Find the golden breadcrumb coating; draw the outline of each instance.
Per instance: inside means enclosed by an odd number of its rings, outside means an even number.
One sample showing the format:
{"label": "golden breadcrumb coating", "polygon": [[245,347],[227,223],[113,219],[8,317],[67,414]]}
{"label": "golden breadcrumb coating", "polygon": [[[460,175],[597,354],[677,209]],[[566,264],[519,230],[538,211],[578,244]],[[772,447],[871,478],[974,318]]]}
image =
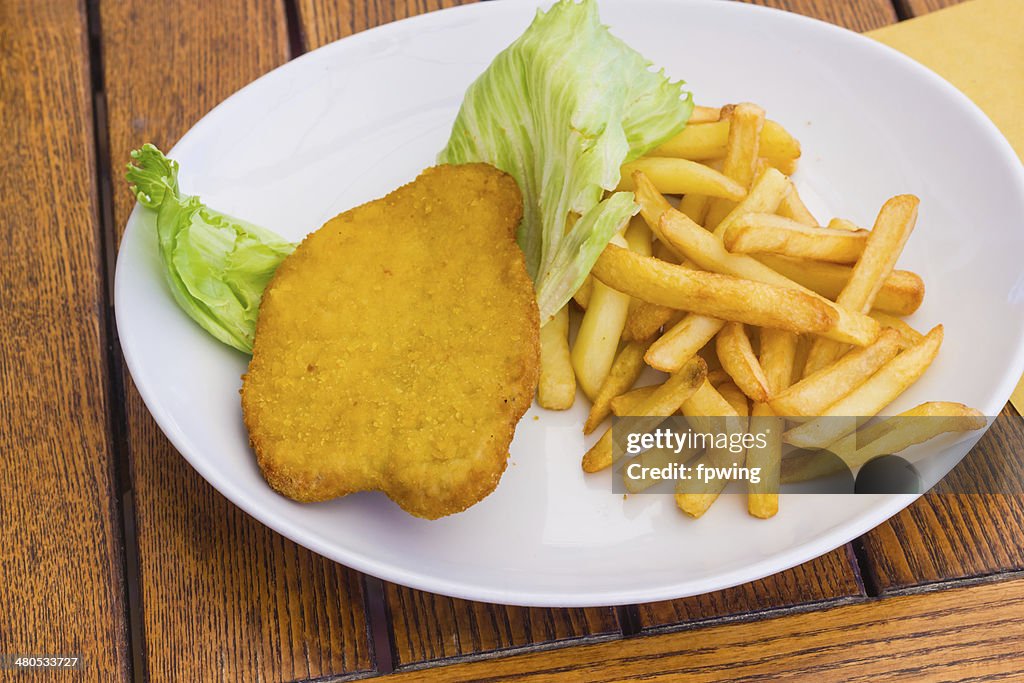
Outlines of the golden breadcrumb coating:
{"label": "golden breadcrumb coating", "polygon": [[243,379],[242,404],[250,440],[266,480],[278,491],[298,501],[320,501],[364,490],[381,490],[412,515],[432,519],[464,510],[492,492],[504,471],[515,426],[532,402],[539,371],[539,322],[534,290],[514,235],[522,214],[521,194],[513,178],[486,164],[435,166],[385,197],[341,214],[310,235],[280,266],[262,298],[251,364]]}

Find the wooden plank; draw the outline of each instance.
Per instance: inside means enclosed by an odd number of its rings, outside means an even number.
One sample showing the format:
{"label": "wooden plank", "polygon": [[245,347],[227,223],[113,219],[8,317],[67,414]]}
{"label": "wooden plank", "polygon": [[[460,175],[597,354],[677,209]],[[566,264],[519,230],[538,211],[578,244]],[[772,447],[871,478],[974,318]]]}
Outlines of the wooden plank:
{"label": "wooden plank", "polygon": [[[1024,622],[1018,617],[1024,607],[1024,579],[843,606],[825,611],[633,639],[455,665],[430,670],[430,681],[445,683],[486,680],[514,681],[524,683],[561,680],[644,681],[832,680],[853,681],[896,680],[900,681],[941,680],[946,681],[1017,680],[1024,676]],[[393,675],[392,680],[417,680],[421,673]]]}
{"label": "wooden plank", "polygon": [[877,28],[896,22],[898,18],[890,0],[743,0],[745,1],[798,13],[861,32]]}
{"label": "wooden plank", "polygon": [[863,597],[864,593],[855,568],[855,560],[848,545],[808,562],[754,582],[712,593],[675,600],[638,605],[640,627],[645,630],[683,626],[735,617],[759,617],[776,610],[815,606],[820,609],[827,603],[845,602]]}
{"label": "wooden plank", "polygon": [[[869,575],[880,592],[885,593],[935,582],[1005,572],[1024,570],[1024,495],[981,495],[970,493],[927,494],[895,517],[863,537]],[[992,479],[1016,482],[1011,490],[1021,491],[1022,469],[1020,455],[1024,441],[1024,422],[1008,405],[998,420],[964,461],[947,478],[945,490],[964,491],[981,490],[976,482]]]}
{"label": "wooden plank", "polygon": [[549,609],[506,606],[455,599],[388,584],[385,592],[390,612],[396,667],[434,660],[602,637],[609,638],[621,635],[614,608],[572,609]]}
{"label": "wooden plank", "polygon": [[365,0],[298,0],[300,34],[304,48],[311,50],[349,35],[386,23],[440,9],[471,3],[477,0],[388,0],[384,2]]}
{"label": "wooden plank", "polygon": [[0,479],[0,525],[3,541],[0,568],[0,653],[32,655],[78,654],[83,660],[83,670],[91,680],[124,680],[130,676],[126,621],[122,530],[107,415],[103,265],[99,237],[87,21],[84,3],[28,0],[0,4],[0,141],[0,241],[4,246],[0,283],[0,449],[4,462]]}
{"label": "wooden plank", "polygon": [[[150,416],[129,378],[125,380],[126,407],[137,519],[147,672],[152,680],[276,680],[339,675],[372,669],[360,576],[280,537],[230,504],[192,470],[167,441]],[[284,3],[274,0],[193,1],[177,3],[173,10],[156,11],[144,0],[101,3],[106,96],[109,107],[110,165],[121,170],[131,149],[149,140],[166,149],[202,115],[229,94],[289,58]],[[120,232],[133,203],[120,177],[114,177],[115,224]]]}
{"label": "wooden plank", "polygon": [[[391,617],[391,633],[396,667],[432,660],[588,638],[614,636],[621,633],[614,609],[542,609],[513,607],[459,600],[388,584],[385,588],[385,597]],[[401,0],[391,3],[372,3],[355,0],[299,0],[298,13],[304,44],[311,49],[373,26],[443,7],[465,4],[473,0]]]}

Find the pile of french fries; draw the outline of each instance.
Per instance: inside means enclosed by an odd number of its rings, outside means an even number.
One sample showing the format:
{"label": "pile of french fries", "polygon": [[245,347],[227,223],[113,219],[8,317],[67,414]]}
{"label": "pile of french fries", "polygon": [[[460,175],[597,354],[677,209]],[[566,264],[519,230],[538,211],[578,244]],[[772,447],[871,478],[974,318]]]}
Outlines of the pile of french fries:
{"label": "pile of french fries", "polygon": [[[695,429],[706,428],[710,419],[726,419],[727,430],[754,430],[756,420],[786,420],[765,448],[749,449],[744,456],[714,449],[683,455],[707,466],[737,464],[760,468],[760,483],[748,485],[748,513],[764,519],[777,514],[779,482],[814,478],[818,464],[805,456],[783,459],[784,444],[836,453],[853,469],[882,453],[895,453],[949,431],[971,431],[985,426],[983,415],[959,403],[927,402],[900,415],[948,418],[901,422],[899,430],[870,420],[919,379],[937,355],[944,336],[941,324],[923,335],[901,319],[919,308],[926,289],[918,274],[894,268],[917,220],[918,197],[899,194],[883,204],[870,231],[838,217],[823,226],[804,204],[791,178],[801,153],[799,142],[755,104],[744,103],[717,108],[696,107],[686,129],[645,157],[624,165],[619,190],[633,190],[641,210],[608,245],[572,302],[541,330],[541,371],[537,402],[549,409],[568,409],[574,402],[577,384],[593,403],[583,431],[591,434],[610,415],[645,417],[638,425],[651,430],[668,417],[680,412]],[[701,517],[719,496],[727,481],[677,483],[675,499],[679,508],[693,517]],[[581,460],[584,471],[595,472],[614,465],[610,427]],[[661,385],[633,388],[646,365],[669,374]],[[570,349],[568,308],[576,305],[584,314]],[[648,451],[642,457],[653,464],[678,455]],[[638,491],[650,485],[627,481],[627,490]]]}

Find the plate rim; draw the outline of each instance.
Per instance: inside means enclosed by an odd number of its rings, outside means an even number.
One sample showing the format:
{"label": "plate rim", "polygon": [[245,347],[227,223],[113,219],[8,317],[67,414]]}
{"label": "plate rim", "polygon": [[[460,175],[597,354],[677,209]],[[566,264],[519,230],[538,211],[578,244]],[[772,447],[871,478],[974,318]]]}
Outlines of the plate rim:
{"label": "plate rim", "polygon": [[[288,519],[265,513],[248,495],[246,489],[217,476],[199,454],[200,450],[167,413],[134,349],[131,326],[123,321],[121,259],[126,258],[119,244],[114,281],[114,311],[119,344],[133,383],[157,425],[186,462],[217,491],[251,517],[294,542],[343,565],[378,578],[420,590],[470,600],[520,606],[553,607],[594,607],[632,604],[681,598],[727,588],[780,572],[827,553],[870,531],[916,501],[923,494],[888,496],[875,509],[857,515],[782,552],[775,553],[762,560],[706,578],[625,591],[593,591],[570,593],[546,591],[514,591],[426,574],[323,542]],[[719,11],[748,15],[764,14],[787,15],[787,20],[814,25],[839,37],[878,50],[910,70],[917,79],[925,79],[968,110],[1003,156],[1017,165],[1016,183],[1024,188],[1024,167],[1002,132],[976,104],[940,75],[903,53],[868,36],[814,18],[767,7],[743,3],[722,3],[717,0],[687,0],[687,4],[713,6]],[[376,26],[319,47],[282,64],[235,91],[198,119],[168,152],[170,157],[208,118],[265,79],[334,50],[356,45],[384,34],[442,23],[457,15],[498,12],[511,5],[534,7],[550,5],[550,0],[501,0],[446,8]],[[981,412],[996,416],[1005,404],[1024,370],[1024,339],[1020,339],[1000,385],[990,392],[990,404]],[[140,206],[136,203],[127,219],[121,241],[139,220]],[[599,0],[599,6],[636,4],[636,0]],[[642,0],[650,5],[671,4],[665,0]]]}

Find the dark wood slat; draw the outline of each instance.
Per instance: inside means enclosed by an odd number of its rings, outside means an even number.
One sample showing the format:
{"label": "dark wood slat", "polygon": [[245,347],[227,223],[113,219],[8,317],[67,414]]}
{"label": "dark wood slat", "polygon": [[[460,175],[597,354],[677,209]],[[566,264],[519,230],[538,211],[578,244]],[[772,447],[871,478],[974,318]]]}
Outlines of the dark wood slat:
{"label": "dark wood slat", "polygon": [[905,16],[910,17],[918,16],[958,4],[965,0],[894,0],[897,5]]}
{"label": "dark wood slat", "polygon": [[[925,496],[895,517],[863,537],[868,566],[874,582],[883,593],[909,588],[929,583],[1003,572],[1024,570],[1024,495],[982,495],[970,493],[933,493]],[[1024,440],[1024,421],[1008,405],[992,428],[942,485],[942,489],[960,492],[984,490],[975,482],[991,480],[1016,483],[1008,490],[1021,491],[1024,471],[1020,458]]]}
{"label": "dark wood slat", "polygon": [[[315,678],[372,669],[360,575],[295,545],[251,519],[202,480],[173,449],[150,416],[130,379],[126,379],[126,407],[137,519],[147,668],[152,680],[237,680]],[[208,110],[237,89],[289,58],[284,3],[274,0],[189,1],[159,10],[143,0],[101,3],[105,83],[109,114],[111,168],[122,169],[130,149],[150,140],[166,149]],[[133,203],[120,176],[114,180],[115,224],[120,232]]]}
{"label": "dark wood slat", "polygon": [[28,1],[0,3],[0,158],[0,242],[4,247],[0,278],[0,449],[4,463],[0,475],[0,526],[3,540],[0,567],[0,654],[80,654],[89,680],[123,680],[129,676],[122,533],[107,419],[101,253],[96,226],[98,213],[86,14],[83,2]]}
{"label": "dark wood slat", "polygon": [[454,599],[390,584],[386,588],[386,597],[389,605],[397,667],[440,659],[542,645],[588,638],[619,636],[621,631],[613,608],[576,609],[548,609],[505,606]]}
{"label": "dark wood slat", "polygon": [[866,31],[896,22],[898,18],[890,0],[742,0],[749,2],[794,12],[846,27],[855,31]]}
{"label": "dark wood slat", "polygon": [[[529,682],[593,680],[598,681],[735,681],[742,680],[941,681],[1020,680],[1024,675],[1024,651],[1019,647],[1024,634],[1024,622],[1018,617],[1024,607],[1024,581],[1018,580],[862,603],[819,612],[619,641],[456,665],[431,670],[429,680],[442,683],[479,680]],[[422,680],[422,672],[392,676],[393,680]]]}
{"label": "dark wood slat", "polygon": [[297,0],[299,10],[300,32],[305,48],[311,50],[349,35],[386,23],[440,9],[474,2],[477,0]]}
{"label": "dark wood slat", "polygon": [[675,600],[638,605],[641,628],[645,630],[687,625],[733,617],[755,616],[763,612],[825,603],[847,601],[863,597],[865,593],[857,575],[850,548],[846,546],[811,561],[761,580],[713,593]]}
{"label": "dark wood slat", "polygon": [[[385,594],[391,619],[391,630],[396,667],[432,660],[588,638],[618,636],[620,630],[614,609],[549,609],[521,608],[458,600],[387,584]],[[365,29],[401,18],[469,2],[473,0],[396,0],[392,2],[364,2],[360,0],[298,0],[298,12],[304,45],[311,49]]]}

